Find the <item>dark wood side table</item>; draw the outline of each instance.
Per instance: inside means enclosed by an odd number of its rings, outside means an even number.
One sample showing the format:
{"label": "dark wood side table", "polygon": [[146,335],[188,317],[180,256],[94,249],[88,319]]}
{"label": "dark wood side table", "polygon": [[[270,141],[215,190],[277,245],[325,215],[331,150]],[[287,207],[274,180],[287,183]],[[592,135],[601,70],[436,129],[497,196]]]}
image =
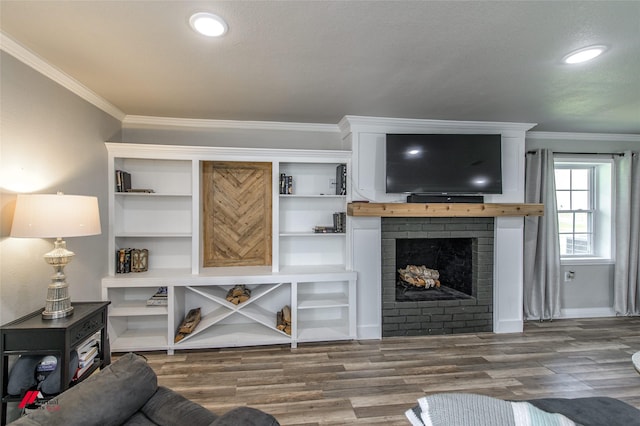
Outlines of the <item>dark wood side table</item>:
{"label": "dark wood side table", "polygon": [[4,426],[7,421],[7,403],[12,402],[18,402],[21,397],[8,395],[7,391],[9,371],[8,371],[10,356],[29,355],[53,355],[59,357],[59,368],[61,368],[61,392],[69,388],[75,372],[69,371],[69,363],[71,351],[75,349],[93,334],[100,332],[100,349],[93,366],[82,375],[76,382],[80,382],[98,368],[102,369],[111,363],[111,357],[107,326],[108,315],[107,308],[110,302],[77,302],[71,304],[74,308],[73,315],[65,318],[46,320],[42,319],[41,313],[43,309],[38,310],[0,327],[0,357],[2,361],[0,376],[2,404],[0,424]]}

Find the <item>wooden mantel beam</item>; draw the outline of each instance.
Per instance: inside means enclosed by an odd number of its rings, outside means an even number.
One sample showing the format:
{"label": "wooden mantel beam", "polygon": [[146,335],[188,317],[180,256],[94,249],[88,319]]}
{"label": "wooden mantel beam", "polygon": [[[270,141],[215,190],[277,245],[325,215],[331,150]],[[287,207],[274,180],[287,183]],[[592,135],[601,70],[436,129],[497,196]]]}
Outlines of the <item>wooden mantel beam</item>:
{"label": "wooden mantel beam", "polygon": [[544,212],[544,204],[506,203],[433,203],[429,204],[417,203],[378,203],[354,202],[347,205],[347,214],[351,216],[364,217],[489,217],[512,216],[542,216]]}

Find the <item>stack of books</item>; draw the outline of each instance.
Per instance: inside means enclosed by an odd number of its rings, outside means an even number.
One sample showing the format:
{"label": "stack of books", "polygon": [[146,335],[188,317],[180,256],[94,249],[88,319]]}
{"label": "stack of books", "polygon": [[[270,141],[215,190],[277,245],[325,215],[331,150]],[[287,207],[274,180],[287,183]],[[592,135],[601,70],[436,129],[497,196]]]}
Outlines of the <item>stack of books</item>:
{"label": "stack of books", "polygon": [[344,233],[346,229],[346,212],[337,212],[333,214],[333,226],[326,226],[320,225],[314,226],[313,231],[315,233]]}
{"label": "stack of books", "polygon": [[115,272],[118,274],[134,272],[144,272],[148,270],[148,265],[149,253],[148,249],[123,248],[116,250],[115,256],[116,260]]}
{"label": "stack of books", "polygon": [[147,300],[147,306],[168,306],[168,300],[167,287],[159,287],[155,294]]}
{"label": "stack of books", "polygon": [[94,365],[95,359],[99,353],[99,347],[100,337],[99,332],[92,336],[79,346],[77,350],[78,355],[79,365],[74,377],[74,380],[76,380],[82,376],[90,367]]}
{"label": "stack of books", "polygon": [[318,225],[313,228],[314,233],[336,233],[336,231],[335,227]]}
{"label": "stack of books", "polygon": [[293,177],[287,175],[283,173],[280,174],[279,189],[279,193],[282,194],[293,194]]}
{"label": "stack of books", "polygon": [[116,188],[116,192],[129,192],[131,189],[131,174],[123,170],[116,170],[115,172]]}
{"label": "stack of books", "polygon": [[123,170],[116,170],[115,173],[116,188],[116,192],[123,192],[146,193],[153,193],[156,192],[152,189],[132,188],[131,174]]}
{"label": "stack of books", "polygon": [[333,214],[333,223],[335,231],[335,232],[340,233],[344,233],[346,229],[346,212],[337,212]]}
{"label": "stack of books", "polygon": [[116,250],[116,267],[115,269],[116,273],[127,273],[131,272],[131,254],[132,248],[124,248]]}

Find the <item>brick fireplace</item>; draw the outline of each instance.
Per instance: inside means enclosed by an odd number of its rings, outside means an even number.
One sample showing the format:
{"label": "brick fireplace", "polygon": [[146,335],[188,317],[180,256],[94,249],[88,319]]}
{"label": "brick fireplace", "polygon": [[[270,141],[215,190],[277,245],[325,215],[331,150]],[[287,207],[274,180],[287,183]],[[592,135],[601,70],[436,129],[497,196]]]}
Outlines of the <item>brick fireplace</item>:
{"label": "brick fireplace", "polygon": [[[382,336],[436,335],[493,331],[493,312],[494,218],[456,217],[439,218],[423,217],[384,217],[381,224],[382,282]],[[436,267],[440,272],[441,288],[415,289],[400,286],[397,269],[407,267],[406,263],[423,264],[429,268]]]}

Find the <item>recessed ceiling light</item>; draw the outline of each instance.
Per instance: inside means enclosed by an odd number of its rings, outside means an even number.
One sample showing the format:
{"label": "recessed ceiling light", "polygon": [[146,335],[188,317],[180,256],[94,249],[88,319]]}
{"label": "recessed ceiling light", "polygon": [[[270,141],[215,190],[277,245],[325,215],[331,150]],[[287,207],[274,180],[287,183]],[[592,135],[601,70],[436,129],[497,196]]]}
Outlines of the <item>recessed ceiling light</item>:
{"label": "recessed ceiling light", "polygon": [[206,12],[199,12],[192,15],[189,20],[190,25],[197,33],[210,37],[219,37],[225,34],[228,29],[226,22],[220,17],[214,14]]}
{"label": "recessed ceiling light", "polygon": [[602,45],[595,45],[579,49],[568,54],[563,58],[563,62],[567,64],[573,64],[582,63],[593,59],[601,55],[607,48],[606,46]]}

